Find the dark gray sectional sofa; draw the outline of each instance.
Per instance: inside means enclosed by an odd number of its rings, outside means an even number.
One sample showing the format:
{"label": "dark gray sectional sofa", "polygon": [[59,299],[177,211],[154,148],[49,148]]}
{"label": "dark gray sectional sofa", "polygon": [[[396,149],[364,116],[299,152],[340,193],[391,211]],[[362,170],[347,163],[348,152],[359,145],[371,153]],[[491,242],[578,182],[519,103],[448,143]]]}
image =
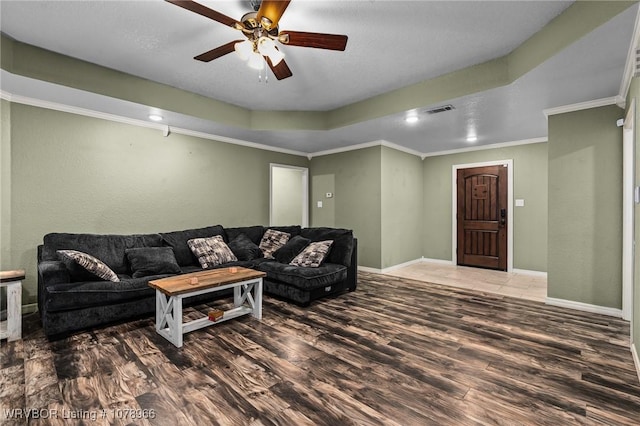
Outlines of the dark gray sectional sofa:
{"label": "dark gray sectional sofa", "polygon": [[[148,281],[173,275],[176,271],[158,264],[146,265],[144,272],[132,270],[130,253],[136,249],[152,247],[171,247],[181,274],[203,270],[187,245],[189,239],[221,235],[239,259],[216,267],[242,266],[266,272],[264,292],[305,306],[321,297],[337,294],[346,290],[355,291],[357,284],[357,242],[351,230],[333,228],[269,227],[258,226],[227,228],[217,226],[156,234],[111,235],[51,233],[44,236],[43,244],[38,247],[38,306],[45,334],[53,338],[83,329],[150,315],[155,312],[155,292],[148,285]],[[288,265],[298,247],[292,246],[275,253],[275,259],[265,259],[255,249],[267,229],[274,229],[289,233],[301,241],[317,241],[332,240],[333,244],[324,262],[317,269]],[[118,275],[119,282],[103,281],[74,264],[60,258],[57,250],[77,250],[91,255],[101,260]],[[225,295],[214,293],[191,299],[188,304],[202,303]],[[154,269],[160,272],[172,271],[173,273],[154,274]]]}

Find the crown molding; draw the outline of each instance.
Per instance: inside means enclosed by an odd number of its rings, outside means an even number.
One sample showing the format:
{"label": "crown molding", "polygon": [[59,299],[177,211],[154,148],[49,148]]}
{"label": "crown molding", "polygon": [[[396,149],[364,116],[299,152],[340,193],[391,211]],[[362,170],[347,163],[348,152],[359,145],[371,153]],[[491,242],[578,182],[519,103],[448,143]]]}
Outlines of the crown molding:
{"label": "crown molding", "polygon": [[505,148],[516,146],[540,143],[544,143],[548,142],[548,137],[540,137],[538,138],[534,138],[516,141],[498,143],[486,145],[477,146],[465,148],[442,151],[435,152],[423,154],[423,158],[440,156],[456,154],[470,152],[494,149]]}
{"label": "crown molding", "polygon": [[617,105],[624,109],[625,98],[619,95],[616,96],[589,101],[546,109],[542,110],[547,119],[550,115],[554,115],[572,112],[594,108],[612,105]]}
{"label": "crown molding", "polygon": [[141,127],[153,129],[160,131],[167,137],[170,133],[179,134],[211,140],[263,150],[299,156],[307,156],[308,154],[304,152],[274,147],[253,142],[226,137],[218,135],[205,133],[177,127],[170,126],[160,123],[153,123],[142,120],[116,115],[78,107],[12,94],[8,92],[0,90],[0,98],[10,102],[70,113],[95,118]]}
{"label": "crown molding", "polygon": [[321,151],[307,154],[308,159],[310,160],[314,157],[324,156],[363,149],[378,146],[383,146],[423,158],[424,154],[416,150],[409,148],[384,140],[376,140],[378,141],[373,141],[334,149]]}
{"label": "crown molding", "polygon": [[[428,157],[432,157],[478,151],[503,148],[529,144],[544,143],[548,141],[548,137],[543,137],[464,148],[442,151],[425,153],[384,140],[379,140],[311,153],[270,146],[251,141],[243,140],[176,127],[161,123],[155,123],[68,105],[12,94],[0,89],[0,98],[12,102],[96,118],[157,130],[164,135],[179,134],[236,145],[273,152],[311,158],[359,150],[377,146],[383,146],[412,155],[419,157],[423,160]],[[613,97],[544,110],[546,116],[550,115],[615,104],[619,103],[622,97]]]}

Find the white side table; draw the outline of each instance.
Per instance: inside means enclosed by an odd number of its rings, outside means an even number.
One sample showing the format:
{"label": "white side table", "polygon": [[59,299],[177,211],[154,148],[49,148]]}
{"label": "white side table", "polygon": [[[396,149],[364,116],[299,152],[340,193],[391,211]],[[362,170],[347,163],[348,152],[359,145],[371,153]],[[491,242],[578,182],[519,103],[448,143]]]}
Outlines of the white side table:
{"label": "white side table", "polygon": [[10,271],[0,271],[0,287],[6,287],[7,291],[7,320],[0,322],[0,339],[6,339],[10,342],[16,340],[21,339],[22,330],[21,313],[21,284],[25,277],[25,270],[12,270]]}

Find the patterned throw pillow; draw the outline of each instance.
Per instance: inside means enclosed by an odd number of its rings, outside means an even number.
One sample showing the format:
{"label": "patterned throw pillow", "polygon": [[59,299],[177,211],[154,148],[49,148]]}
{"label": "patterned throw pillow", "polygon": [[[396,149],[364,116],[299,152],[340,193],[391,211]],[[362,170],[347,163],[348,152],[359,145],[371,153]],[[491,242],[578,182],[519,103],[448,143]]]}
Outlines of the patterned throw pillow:
{"label": "patterned throw pillow", "polygon": [[287,233],[271,229],[268,229],[264,234],[260,243],[259,247],[264,254],[264,258],[273,259],[273,253],[281,247],[285,245],[288,241],[291,235]]}
{"label": "patterned throw pillow", "polygon": [[216,236],[205,238],[197,238],[188,240],[187,243],[193,253],[197,258],[202,268],[205,269],[218,265],[230,262],[237,261],[236,257],[224,241],[222,235],[216,235]]}
{"label": "patterned throw pillow", "polygon": [[116,274],[105,264],[98,259],[88,254],[74,250],[58,250],[57,252],[60,256],[73,261],[89,272],[106,281],[118,282],[120,281]]}
{"label": "patterned throw pillow", "polygon": [[312,242],[290,262],[290,265],[304,267],[318,267],[322,264],[330,249],[333,242],[332,240],[326,240],[328,241]]}

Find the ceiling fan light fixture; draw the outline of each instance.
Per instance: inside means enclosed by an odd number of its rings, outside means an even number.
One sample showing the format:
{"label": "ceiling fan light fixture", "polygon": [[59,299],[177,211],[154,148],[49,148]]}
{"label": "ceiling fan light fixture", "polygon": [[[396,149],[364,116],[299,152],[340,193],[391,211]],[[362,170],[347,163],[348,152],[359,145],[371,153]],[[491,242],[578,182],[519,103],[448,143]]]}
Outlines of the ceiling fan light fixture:
{"label": "ceiling fan light fixture", "polygon": [[281,62],[284,58],[284,54],[277,49],[276,45],[274,40],[268,37],[260,37],[257,43],[257,49],[260,54],[269,58],[273,66],[275,66]]}
{"label": "ceiling fan light fixture", "polygon": [[244,61],[248,60],[253,52],[253,43],[248,40],[244,40],[246,41],[239,42],[234,45],[234,49],[238,56]]}
{"label": "ceiling fan light fixture", "polygon": [[257,70],[261,70],[264,68],[265,62],[262,56],[257,52],[253,52],[249,57],[248,62],[248,66],[252,68]]}
{"label": "ceiling fan light fixture", "polygon": [[269,55],[268,56],[273,66],[277,66],[284,58],[285,56],[282,52],[275,48],[274,52]]}

